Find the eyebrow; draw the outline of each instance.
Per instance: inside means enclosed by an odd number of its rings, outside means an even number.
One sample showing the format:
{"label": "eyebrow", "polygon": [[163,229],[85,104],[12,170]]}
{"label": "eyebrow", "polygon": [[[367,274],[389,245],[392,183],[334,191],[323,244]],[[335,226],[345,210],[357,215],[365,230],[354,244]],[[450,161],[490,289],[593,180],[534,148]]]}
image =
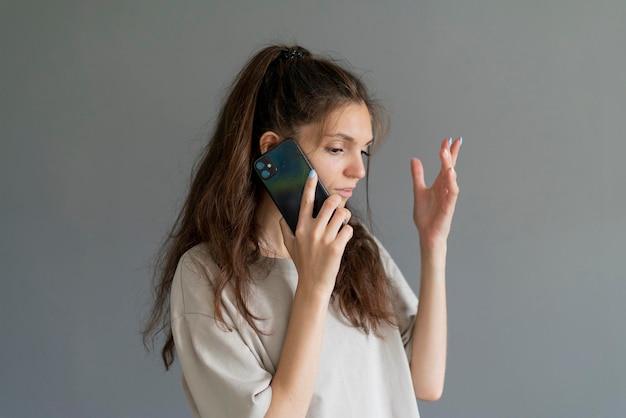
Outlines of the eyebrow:
{"label": "eyebrow", "polygon": [[[327,137],[338,137],[353,143],[355,142],[355,139],[351,136],[341,132],[336,132],[338,133],[334,133],[325,135]],[[374,141],[373,137],[372,139],[365,144],[366,147],[372,145]]]}

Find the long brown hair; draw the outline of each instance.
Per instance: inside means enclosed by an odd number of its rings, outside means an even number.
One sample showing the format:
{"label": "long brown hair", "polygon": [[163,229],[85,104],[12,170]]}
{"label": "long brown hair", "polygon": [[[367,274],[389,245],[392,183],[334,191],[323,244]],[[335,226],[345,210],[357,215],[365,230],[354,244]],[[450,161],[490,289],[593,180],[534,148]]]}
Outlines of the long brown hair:
{"label": "long brown hair", "polygon": [[[262,194],[262,188],[252,170],[252,162],[260,156],[259,139],[264,132],[272,131],[284,138],[295,134],[300,127],[313,123],[323,123],[331,112],[349,103],[365,103],[370,113],[376,146],[385,135],[388,126],[386,112],[369,95],[363,82],[350,71],[329,58],[315,57],[303,47],[277,45],[264,48],[252,57],[236,78],[222,107],[214,131],[197,167],[185,203],[159,253],[155,271],[154,304],[143,332],[144,344],[148,345],[157,335],[164,333],[167,337],[160,353],[167,370],[176,357],[169,313],[169,295],[175,271],[182,255],[197,244],[205,243],[213,260],[222,269],[213,282],[215,318],[228,329],[222,311],[221,294],[228,285],[233,288],[239,312],[257,332],[261,332],[257,324],[260,319],[248,309],[247,298],[253,281],[248,267],[260,259],[259,236],[255,222],[255,211]],[[354,215],[350,223],[355,231],[345,250],[333,293],[333,301],[352,324],[368,333],[372,331],[378,335],[378,327],[384,323],[394,324],[394,315],[388,296],[392,290],[384,272],[377,244]]]}

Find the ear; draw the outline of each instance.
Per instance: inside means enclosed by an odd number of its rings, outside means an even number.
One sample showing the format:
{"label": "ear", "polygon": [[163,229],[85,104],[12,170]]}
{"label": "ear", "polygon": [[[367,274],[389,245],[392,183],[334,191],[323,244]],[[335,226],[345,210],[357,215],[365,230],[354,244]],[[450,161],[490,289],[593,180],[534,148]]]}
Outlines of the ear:
{"label": "ear", "polygon": [[280,137],[275,132],[271,131],[267,131],[260,137],[259,144],[260,151],[262,154],[266,152],[281,142]]}

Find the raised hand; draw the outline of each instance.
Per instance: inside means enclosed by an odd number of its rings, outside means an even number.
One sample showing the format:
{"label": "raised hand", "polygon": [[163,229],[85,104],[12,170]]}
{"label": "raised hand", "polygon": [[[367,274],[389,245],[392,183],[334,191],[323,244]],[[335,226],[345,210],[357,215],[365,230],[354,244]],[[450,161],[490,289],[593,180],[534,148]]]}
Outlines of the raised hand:
{"label": "raised hand", "polygon": [[441,170],[430,188],[425,185],[423,166],[420,160],[416,158],[411,160],[411,169],[413,181],[414,203],[413,218],[420,235],[420,240],[429,245],[446,242],[449,233],[459,190],[457,182],[457,175],[454,169],[463,138],[454,139],[446,138],[442,142],[439,154],[441,161]]}

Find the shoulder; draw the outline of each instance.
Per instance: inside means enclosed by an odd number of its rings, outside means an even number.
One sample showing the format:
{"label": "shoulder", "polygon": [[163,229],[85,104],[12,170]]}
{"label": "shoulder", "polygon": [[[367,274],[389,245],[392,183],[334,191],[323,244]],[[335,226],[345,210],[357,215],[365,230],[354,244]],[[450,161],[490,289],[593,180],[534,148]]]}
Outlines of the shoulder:
{"label": "shoulder", "polygon": [[185,272],[193,273],[204,276],[210,280],[216,275],[219,270],[218,266],[216,265],[207,248],[206,244],[200,243],[186,251],[181,257],[178,263],[176,274],[177,276]]}
{"label": "shoulder", "polygon": [[379,251],[382,264],[384,269],[388,276],[395,281],[406,281],[403,274],[390,254],[383,244],[376,238],[374,236],[374,239],[378,246]]}
{"label": "shoulder", "polygon": [[370,234],[378,247],[383,268],[388,278],[393,285],[394,289],[398,294],[396,297],[405,298],[410,306],[417,303],[417,297],[407,281],[404,275],[392,257],[381,241],[372,234]]}
{"label": "shoulder", "polygon": [[172,283],[170,298],[170,302],[173,317],[177,317],[187,313],[198,313],[213,316],[213,281],[219,270],[209,253],[205,244],[198,244],[190,249],[181,256]]}
{"label": "shoulder", "polygon": [[[396,265],[393,259],[385,247],[382,243],[372,232],[368,227],[362,220],[357,218],[353,218],[355,223],[354,226],[362,231],[361,233],[365,234],[365,238],[371,239],[374,243],[378,252],[381,264],[387,276],[388,276],[392,279],[396,276],[402,276],[402,274]],[[372,245],[368,243],[367,246]]]}

